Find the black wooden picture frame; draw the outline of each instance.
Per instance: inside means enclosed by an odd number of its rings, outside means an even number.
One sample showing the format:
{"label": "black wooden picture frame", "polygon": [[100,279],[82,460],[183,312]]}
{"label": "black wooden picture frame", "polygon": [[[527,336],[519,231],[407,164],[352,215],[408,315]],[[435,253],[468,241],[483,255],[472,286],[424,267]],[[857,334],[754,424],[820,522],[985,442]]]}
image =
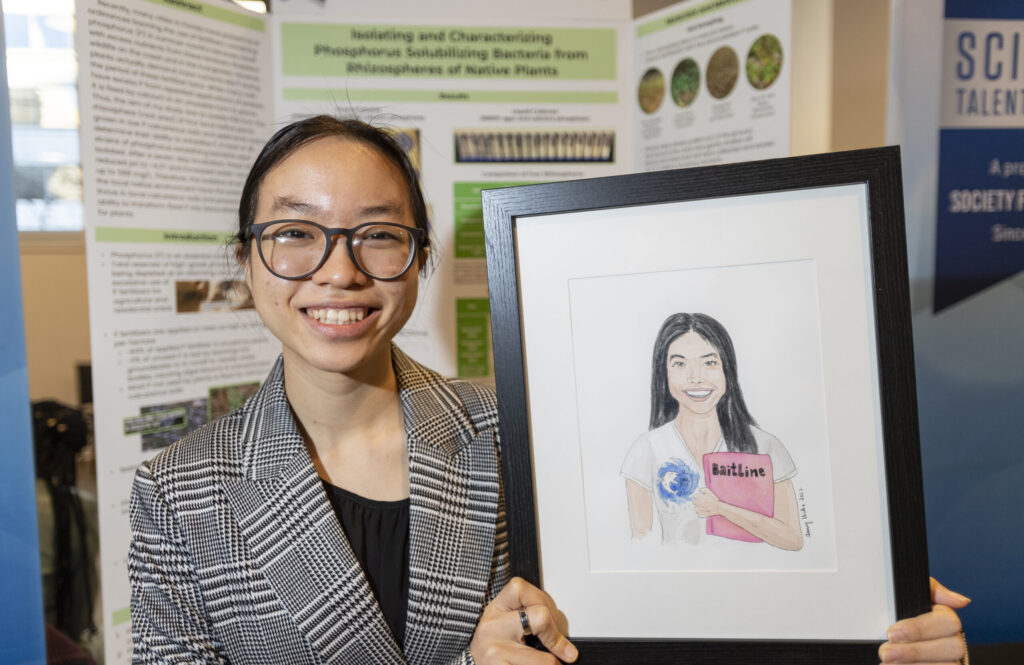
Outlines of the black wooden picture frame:
{"label": "black wooden picture frame", "polygon": [[[502,441],[501,450],[513,574],[536,584],[542,584],[529,415],[531,405],[524,359],[520,274],[529,267],[520,265],[516,249],[517,220],[560,213],[603,210],[856,184],[865,184],[877,357],[877,372],[885,465],[884,483],[888,516],[892,590],[897,620],[930,610],[927,556],[910,315],[899,148],[883,148],[487,190],[483,196],[491,322]],[[570,636],[580,650],[580,663],[660,662],[665,663],[833,663],[838,665],[877,662],[878,640],[642,639],[625,636],[574,638],[570,616]]]}

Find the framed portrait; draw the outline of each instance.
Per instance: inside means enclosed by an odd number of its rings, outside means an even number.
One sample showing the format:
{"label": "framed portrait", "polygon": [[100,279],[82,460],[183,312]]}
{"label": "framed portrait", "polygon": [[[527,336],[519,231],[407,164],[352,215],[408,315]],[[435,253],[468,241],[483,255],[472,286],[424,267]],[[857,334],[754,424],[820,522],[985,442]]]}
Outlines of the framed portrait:
{"label": "framed portrait", "polygon": [[930,609],[899,156],[897,147],[487,190],[483,194],[490,305],[512,572],[548,590],[565,614],[582,663],[871,663],[889,624]]}

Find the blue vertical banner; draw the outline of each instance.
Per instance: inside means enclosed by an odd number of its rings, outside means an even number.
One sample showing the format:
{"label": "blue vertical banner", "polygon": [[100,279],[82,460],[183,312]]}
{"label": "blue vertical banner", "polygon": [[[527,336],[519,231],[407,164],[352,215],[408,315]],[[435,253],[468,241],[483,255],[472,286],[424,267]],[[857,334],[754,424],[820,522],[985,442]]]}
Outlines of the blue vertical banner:
{"label": "blue vertical banner", "polygon": [[14,202],[11,133],[4,39],[0,29],[0,282],[5,286],[0,292],[0,419],[4,431],[0,438],[0,587],[3,591],[0,607],[0,663],[14,665],[45,664],[42,597],[35,495],[34,470],[21,290],[19,246]]}
{"label": "blue vertical banner", "polygon": [[947,0],[945,6],[935,276],[933,308],[937,313],[1024,270],[1024,3],[1019,0]]}

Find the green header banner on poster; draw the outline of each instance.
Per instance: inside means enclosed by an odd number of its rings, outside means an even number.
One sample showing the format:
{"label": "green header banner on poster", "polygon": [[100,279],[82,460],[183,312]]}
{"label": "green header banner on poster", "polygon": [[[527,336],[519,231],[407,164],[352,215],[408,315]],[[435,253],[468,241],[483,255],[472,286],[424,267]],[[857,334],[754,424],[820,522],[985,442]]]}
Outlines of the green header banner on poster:
{"label": "green header banner on poster", "polygon": [[265,19],[254,15],[245,14],[193,0],[149,0],[151,3],[193,13],[241,27],[261,32],[265,31]]}
{"label": "green header banner on poster", "polygon": [[535,181],[527,182],[455,182],[453,188],[454,218],[455,231],[454,256],[458,259],[485,259],[485,243],[483,223],[483,211],[481,193],[484,189],[508,187],[530,184]]}
{"label": "green header banner on poster", "polygon": [[490,333],[489,298],[461,298],[456,300],[456,328],[458,377],[486,377],[491,375],[490,348]]}
{"label": "green header banner on poster", "polygon": [[115,626],[129,622],[131,617],[130,609],[128,606],[117,610],[112,613],[112,622]]}
{"label": "green header banner on poster", "polygon": [[637,36],[642,37],[671,27],[679,23],[694,19],[746,1],[747,0],[712,0],[703,4],[687,8],[680,11],[637,26]]}
{"label": "green header banner on poster", "polygon": [[510,27],[371,25],[316,23],[285,23],[281,25],[282,51],[282,73],[287,76],[316,76],[563,80],[571,79],[614,80],[617,75],[617,42],[615,30],[602,28],[524,28]]}
{"label": "green header banner on poster", "polygon": [[339,100],[350,102],[430,102],[453,103],[463,102],[472,103],[553,103],[614,104],[619,101],[619,95],[613,91],[542,91],[440,90],[372,89],[288,88],[283,89],[283,99],[290,101],[320,101],[335,102]]}
{"label": "green header banner on poster", "polygon": [[235,237],[234,233],[207,231],[152,229],[143,228],[95,227],[95,238],[97,242],[140,243],[210,244],[226,244],[232,241]]}

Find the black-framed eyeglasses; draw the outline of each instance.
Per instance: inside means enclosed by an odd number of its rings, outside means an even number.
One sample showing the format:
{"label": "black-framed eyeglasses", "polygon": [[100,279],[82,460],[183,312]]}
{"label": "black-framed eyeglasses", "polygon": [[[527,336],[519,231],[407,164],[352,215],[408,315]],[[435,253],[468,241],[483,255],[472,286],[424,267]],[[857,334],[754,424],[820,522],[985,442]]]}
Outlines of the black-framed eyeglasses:
{"label": "black-framed eyeglasses", "polygon": [[364,223],[351,228],[328,228],[307,220],[288,219],[252,224],[248,230],[248,235],[256,239],[259,256],[268,270],[280,278],[291,280],[303,279],[315,273],[326,261],[334,244],[334,236],[344,236],[349,257],[360,272],[376,280],[390,281],[401,278],[412,265],[425,232],[421,229],[393,223],[381,222]]}

